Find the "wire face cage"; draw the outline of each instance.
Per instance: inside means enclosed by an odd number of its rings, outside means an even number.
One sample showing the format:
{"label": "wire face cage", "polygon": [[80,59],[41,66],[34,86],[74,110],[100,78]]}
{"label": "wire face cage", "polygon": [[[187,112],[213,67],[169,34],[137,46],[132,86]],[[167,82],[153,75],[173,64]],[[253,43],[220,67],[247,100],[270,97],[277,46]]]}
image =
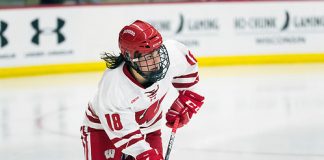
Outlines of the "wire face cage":
{"label": "wire face cage", "polygon": [[138,73],[146,79],[151,82],[155,82],[160,80],[164,78],[168,70],[170,63],[167,49],[164,45],[160,45],[162,46],[158,49],[150,53],[144,55],[140,53],[135,53],[135,58],[130,60],[129,63]]}

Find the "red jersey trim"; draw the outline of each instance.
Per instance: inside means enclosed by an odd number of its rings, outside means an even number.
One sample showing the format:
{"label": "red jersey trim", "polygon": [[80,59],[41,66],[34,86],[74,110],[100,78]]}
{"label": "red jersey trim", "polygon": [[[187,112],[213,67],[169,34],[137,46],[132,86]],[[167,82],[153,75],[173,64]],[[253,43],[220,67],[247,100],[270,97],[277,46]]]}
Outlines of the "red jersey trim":
{"label": "red jersey trim", "polygon": [[194,72],[196,73],[192,73],[190,74],[184,75],[173,77],[173,79],[184,78],[188,78],[197,77],[198,73],[199,72]]}
{"label": "red jersey trim", "polygon": [[99,119],[97,119],[91,116],[86,113],[86,117],[87,117],[89,121],[94,123],[101,124]]}
{"label": "red jersey trim", "polygon": [[144,140],[144,137],[139,137],[141,138],[136,138],[131,140],[127,143],[119,147],[120,148],[124,149],[125,148],[130,146],[142,140]]}
{"label": "red jersey trim", "polygon": [[97,116],[91,108],[91,106],[89,102],[88,104],[88,108],[87,109],[91,114],[90,116],[87,111],[85,112],[86,116],[86,119],[87,117],[89,121],[95,123],[100,124],[101,123],[98,116]]}
{"label": "red jersey trim", "polygon": [[176,88],[188,88],[198,83],[199,79],[199,77],[198,75],[194,82],[190,83],[172,83],[172,85]]}
{"label": "red jersey trim", "polygon": [[90,115],[97,119],[99,119],[99,118],[94,112],[92,109],[90,104],[88,104],[88,109],[92,115]]}
{"label": "red jersey trim", "polygon": [[129,139],[130,138],[134,135],[139,134],[141,134],[140,130],[137,130],[124,136],[120,138],[115,138],[111,140],[114,144],[115,144],[121,140],[125,139]]}
{"label": "red jersey trim", "polygon": [[[192,55],[190,51],[189,51],[187,56],[186,54],[186,59],[189,64],[191,65],[195,65],[197,62],[197,61],[193,55],[193,53]],[[188,57],[188,55],[189,55],[189,56]]]}

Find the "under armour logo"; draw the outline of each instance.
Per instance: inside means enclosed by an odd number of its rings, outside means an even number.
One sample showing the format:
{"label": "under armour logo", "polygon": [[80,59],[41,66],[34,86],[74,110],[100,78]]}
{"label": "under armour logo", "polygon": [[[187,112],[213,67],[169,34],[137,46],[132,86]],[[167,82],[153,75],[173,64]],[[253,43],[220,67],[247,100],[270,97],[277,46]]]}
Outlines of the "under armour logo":
{"label": "under armour logo", "polygon": [[114,158],[115,154],[115,149],[109,149],[104,152],[106,159],[113,158]]}
{"label": "under armour logo", "polygon": [[3,47],[7,45],[8,44],[8,40],[7,39],[4,35],[5,30],[6,31],[8,24],[6,22],[2,21],[0,21],[0,47]]}
{"label": "under armour logo", "polygon": [[44,33],[45,34],[50,34],[54,33],[57,34],[57,43],[59,44],[65,41],[65,37],[64,36],[61,32],[61,30],[63,27],[65,23],[65,21],[63,19],[57,18],[57,27],[55,29],[51,30],[46,30],[48,29],[41,30],[39,27],[39,19],[36,19],[31,22],[31,24],[33,28],[36,32],[34,36],[32,38],[32,43],[39,45],[39,36]]}
{"label": "under armour logo", "polygon": [[138,100],[139,98],[139,96],[138,96],[132,100],[131,103],[132,104]]}

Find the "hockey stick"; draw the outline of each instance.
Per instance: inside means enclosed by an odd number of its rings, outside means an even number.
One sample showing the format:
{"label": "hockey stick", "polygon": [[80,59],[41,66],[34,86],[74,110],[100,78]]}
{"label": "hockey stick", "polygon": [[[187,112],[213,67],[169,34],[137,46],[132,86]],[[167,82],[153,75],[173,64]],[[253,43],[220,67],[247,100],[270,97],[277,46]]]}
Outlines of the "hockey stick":
{"label": "hockey stick", "polygon": [[173,126],[170,138],[168,145],[167,152],[166,150],[165,160],[169,160],[170,153],[172,148],[175,137],[176,131],[178,127],[179,122],[179,118],[176,118],[175,122]]}

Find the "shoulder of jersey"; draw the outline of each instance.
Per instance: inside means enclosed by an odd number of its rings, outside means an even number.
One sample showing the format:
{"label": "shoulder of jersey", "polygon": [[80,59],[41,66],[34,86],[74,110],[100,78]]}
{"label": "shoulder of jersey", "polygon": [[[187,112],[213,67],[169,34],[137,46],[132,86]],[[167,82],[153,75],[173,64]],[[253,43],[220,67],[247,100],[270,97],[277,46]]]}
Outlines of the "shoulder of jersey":
{"label": "shoulder of jersey", "polygon": [[187,53],[187,49],[188,50],[186,46],[180,42],[175,40],[167,40],[162,44],[164,44],[168,51],[169,52],[180,52]]}
{"label": "shoulder of jersey", "polygon": [[122,88],[124,84],[123,83],[124,81],[122,80],[124,75],[123,70],[122,72],[123,65],[120,65],[120,66],[114,69],[108,69],[105,71],[99,84],[99,89],[109,95],[116,95]]}
{"label": "shoulder of jersey", "polygon": [[169,39],[167,40],[166,40],[162,43],[166,46],[174,46],[178,44],[179,42],[175,40]]}

